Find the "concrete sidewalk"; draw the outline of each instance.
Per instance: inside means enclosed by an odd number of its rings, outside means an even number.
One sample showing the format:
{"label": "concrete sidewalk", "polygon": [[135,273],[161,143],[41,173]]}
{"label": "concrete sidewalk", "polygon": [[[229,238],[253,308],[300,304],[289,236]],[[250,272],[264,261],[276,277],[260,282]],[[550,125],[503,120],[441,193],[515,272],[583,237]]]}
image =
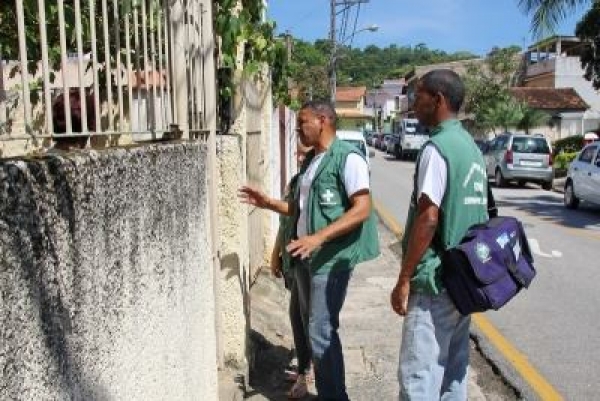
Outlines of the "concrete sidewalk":
{"label": "concrete sidewalk", "polygon": [[[397,400],[398,387],[396,378],[402,319],[394,313],[389,305],[389,295],[397,277],[399,266],[399,244],[397,239],[384,225],[379,226],[382,255],[376,260],[358,266],[353,275],[341,317],[341,334],[346,364],[348,392],[352,400],[364,401]],[[255,401],[262,400],[285,400],[289,384],[284,382],[284,370],[292,358],[292,341],[287,314],[288,294],[280,281],[276,281],[267,274],[262,274],[252,288],[252,335],[254,347],[251,380],[251,387],[247,392],[247,399]],[[517,396],[491,369],[472,344],[470,377],[469,382],[469,400],[517,400]]]}
{"label": "concrete sidewalk", "polygon": [[560,193],[564,193],[564,188],[566,181],[566,177],[562,177],[560,178],[555,178],[553,181],[553,191]]}

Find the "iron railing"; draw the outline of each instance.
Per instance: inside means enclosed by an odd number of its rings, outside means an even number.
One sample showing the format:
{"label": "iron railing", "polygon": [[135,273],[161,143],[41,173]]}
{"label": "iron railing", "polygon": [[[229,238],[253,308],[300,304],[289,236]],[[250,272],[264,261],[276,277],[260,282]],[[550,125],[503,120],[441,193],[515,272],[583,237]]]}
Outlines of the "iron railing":
{"label": "iron railing", "polygon": [[33,140],[41,146],[48,146],[59,137],[127,135],[134,141],[158,139],[175,136],[191,139],[207,135],[208,127],[207,118],[214,118],[215,109],[207,110],[207,98],[214,90],[214,82],[206,82],[206,63],[214,49],[210,33],[202,30],[210,0],[36,0],[7,0],[11,4],[0,6],[0,19],[4,25],[15,17],[15,35],[0,36],[0,142]]}

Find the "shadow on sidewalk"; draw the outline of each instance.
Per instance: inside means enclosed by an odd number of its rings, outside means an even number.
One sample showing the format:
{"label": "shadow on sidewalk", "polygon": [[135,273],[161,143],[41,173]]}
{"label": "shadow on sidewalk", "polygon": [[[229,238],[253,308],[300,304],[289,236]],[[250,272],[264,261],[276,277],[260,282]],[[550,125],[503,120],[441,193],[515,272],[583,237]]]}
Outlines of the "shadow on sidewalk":
{"label": "shadow on sidewalk", "polygon": [[291,385],[285,381],[285,370],[289,368],[291,362],[294,355],[292,350],[284,346],[271,343],[265,336],[253,329],[250,331],[250,338],[252,350],[252,360],[250,368],[250,387],[246,394],[246,399],[256,400],[263,399],[277,401],[282,400],[288,400],[286,393]]}

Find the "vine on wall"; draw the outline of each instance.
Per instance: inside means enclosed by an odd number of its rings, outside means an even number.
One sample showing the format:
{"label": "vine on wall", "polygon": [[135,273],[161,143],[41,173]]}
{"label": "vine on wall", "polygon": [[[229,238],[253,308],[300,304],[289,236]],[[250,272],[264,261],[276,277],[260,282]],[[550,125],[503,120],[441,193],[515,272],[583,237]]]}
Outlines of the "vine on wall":
{"label": "vine on wall", "polygon": [[[274,101],[289,104],[290,100],[288,92],[287,81],[291,74],[287,60],[287,52],[284,39],[275,37],[275,22],[263,19],[264,7],[263,0],[241,0],[241,10],[235,11],[239,0],[220,0],[214,2],[215,12],[215,30],[220,39],[220,45],[222,68],[232,71],[239,67],[246,76],[261,79],[268,79],[260,75],[264,65],[269,65],[271,75]],[[235,90],[235,83],[233,79],[233,74],[219,74],[221,78],[219,84],[219,96],[226,98],[231,98]],[[238,48],[244,44],[244,54],[242,66],[237,65]]]}

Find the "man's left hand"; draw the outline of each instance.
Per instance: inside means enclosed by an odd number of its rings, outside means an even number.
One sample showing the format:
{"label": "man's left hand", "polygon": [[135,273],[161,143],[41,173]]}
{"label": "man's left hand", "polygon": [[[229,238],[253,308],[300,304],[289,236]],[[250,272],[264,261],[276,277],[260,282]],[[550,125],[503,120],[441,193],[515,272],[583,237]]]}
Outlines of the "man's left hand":
{"label": "man's left hand", "polygon": [[301,259],[307,259],[315,249],[319,248],[323,243],[323,242],[318,236],[314,235],[309,235],[290,242],[286,248],[289,253],[294,257],[298,257]]}
{"label": "man's left hand", "polygon": [[410,279],[405,279],[401,277],[398,281],[391,294],[390,299],[391,305],[394,311],[401,316],[406,316],[408,309],[408,301],[410,290]]}

